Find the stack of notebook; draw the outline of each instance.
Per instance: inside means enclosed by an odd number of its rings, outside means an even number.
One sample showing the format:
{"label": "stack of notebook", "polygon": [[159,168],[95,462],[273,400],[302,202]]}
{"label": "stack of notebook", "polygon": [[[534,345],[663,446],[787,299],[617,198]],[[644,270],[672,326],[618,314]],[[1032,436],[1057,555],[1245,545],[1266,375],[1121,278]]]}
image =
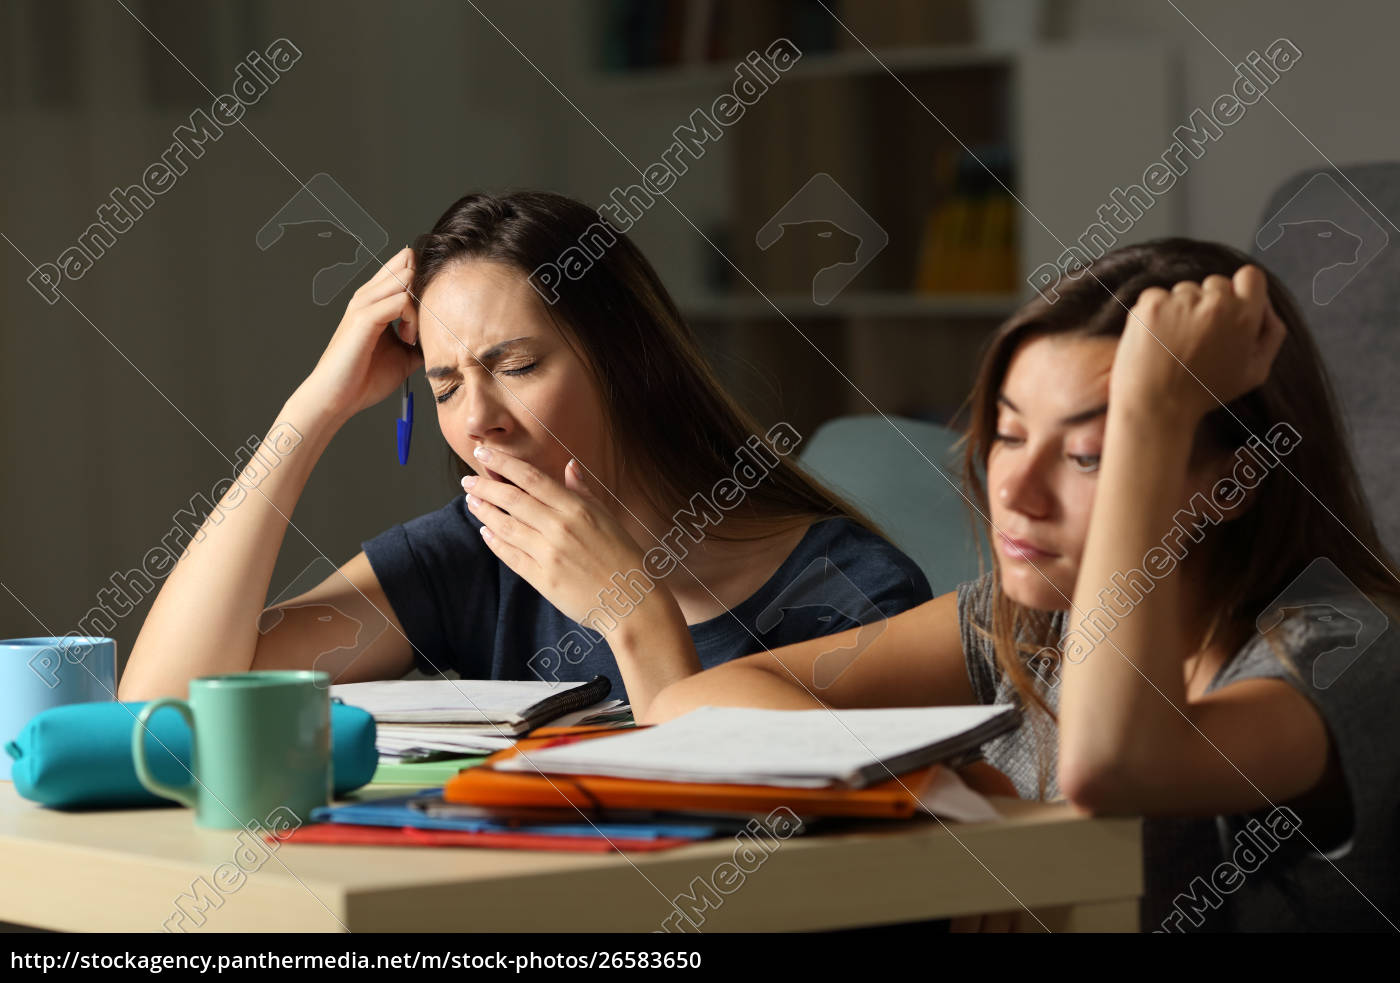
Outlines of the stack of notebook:
{"label": "stack of notebook", "polygon": [[383,761],[423,760],[431,757],[485,755],[513,746],[519,737],[545,724],[564,725],[584,720],[592,722],[627,722],[631,713],[621,700],[607,700],[611,682],[600,675],[589,682],[553,683],[542,681],[460,680],[393,680],[333,685],[331,697],[369,711],[377,724],[376,746]]}
{"label": "stack of notebook", "polygon": [[906,819],[921,811],[964,822],[997,818],[990,804],[958,779],[956,768],[978,756],[979,746],[1019,725],[1019,712],[1011,705],[903,709],[782,711],[733,708],[703,708],[664,724],[625,730],[606,727],[547,727],[488,757],[481,765],[456,771],[441,788],[318,810],[291,838],[296,842],[498,846],[569,850],[655,850],[781,822],[792,832],[849,818]]}
{"label": "stack of notebook", "polygon": [[331,697],[368,710],[376,721],[376,747],[381,758],[372,783],[418,787],[441,786],[460,769],[480,764],[493,752],[512,746],[520,736],[543,725],[597,724],[612,727],[631,727],[630,707],[619,699],[607,700],[611,683],[601,675],[588,682],[552,683],[541,681],[462,680],[397,680],[335,685]]}

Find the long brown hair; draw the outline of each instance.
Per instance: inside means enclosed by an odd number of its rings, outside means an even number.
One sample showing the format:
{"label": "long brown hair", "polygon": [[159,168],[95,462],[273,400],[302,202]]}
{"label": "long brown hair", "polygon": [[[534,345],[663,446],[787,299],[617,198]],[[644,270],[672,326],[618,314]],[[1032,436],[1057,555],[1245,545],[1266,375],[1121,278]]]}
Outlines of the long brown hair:
{"label": "long brown hair", "polygon": [[[627,236],[606,225],[595,210],[566,196],[540,191],[517,191],[499,195],[473,193],[458,199],[414,245],[414,276],[410,291],[416,303],[435,277],[450,265],[469,259],[501,263],[526,277],[586,247],[592,263],[582,275],[559,276],[547,303],[539,280],[532,279],[540,305],[594,375],[618,453],[619,473],[636,475],[640,492],[658,514],[667,514],[733,471],[737,452],[751,435],[764,436],[757,422],[724,391],[702,353],[697,340],[649,262]],[[878,533],[879,529],[855,507],[812,477],[786,455],[778,454],[779,462],[731,513],[741,520],[706,533],[718,539],[743,540],[772,535],[780,523],[786,529],[840,515]],[[449,447],[449,462],[459,478],[475,472]]]}
{"label": "long brown hair", "polygon": [[[1306,436],[1288,456],[1285,467],[1272,469],[1254,490],[1250,508],[1214,531],[1199,566],[1212,604],[1211,619],[1221,637],[1241,644],[1253,629],[1256,617],[1317,557],[1329,558],[1363,594],[1393,606],[1400,598],[1394,565],[1383,548],[1352,459],[1349,442],[1321,356],[1291,294],[1277,277],[1265,270],[1269,299],[1288,331],[1265,384],[1205,416],[1195,438],[1230,452],[1281,423]],[[1171,237],[1109,251],[1073,278],[1067,275],[1008,319],[989,340],[968,405],[969,421],[963,468],[963,482],[993,543],[984,473],[996,431],[997,399],[1014,354],[1022,343],[1041,336],[1120,337],[1135,299],[1148,287],[1170,288],[1180,281],[1200,282],[1213,273],[1229,277],[1254,259],[1226,245]],[[992,642],[998,664],[1023,700],[1033,706],[1036,727],[1055,716],[1033,684],[1025,656],[1057,646],[1054,614],[1022,607],[1004,594],[995,565],[991,624],[978,627]],[[1045,769],[1042,762],[1040,793],[1044,795]]]}

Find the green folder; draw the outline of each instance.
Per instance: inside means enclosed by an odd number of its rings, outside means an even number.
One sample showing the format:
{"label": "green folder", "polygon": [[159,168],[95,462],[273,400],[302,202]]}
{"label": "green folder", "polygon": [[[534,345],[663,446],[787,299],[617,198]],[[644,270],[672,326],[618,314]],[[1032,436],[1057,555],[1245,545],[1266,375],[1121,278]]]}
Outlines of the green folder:
{"label": "green folder", "polygon": [[427,787],[444,785],[462,769],[475,766],[486,760],[487,755],[420,762],[398,762],[381,760],[369,784]]}

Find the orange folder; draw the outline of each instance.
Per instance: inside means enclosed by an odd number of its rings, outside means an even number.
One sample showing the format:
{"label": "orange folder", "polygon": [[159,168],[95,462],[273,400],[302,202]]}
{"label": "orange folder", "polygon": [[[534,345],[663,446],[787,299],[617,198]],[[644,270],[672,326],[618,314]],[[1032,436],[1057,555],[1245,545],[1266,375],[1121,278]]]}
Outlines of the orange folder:
{"label": "orange folder", "polygon": [[918,809],[918,797],[942,765],[934,764],[866,788],[791,788],[768,786],[655,781],[600,776],[548,775],[495,771],[492,765],[521,752],[633,731],[600,730],[553,737],[543,730],[497,753],[477,767],[463,770],[449,780],[443,791],[446,802],[484,806],[525,806],[579,809],[586,814],[591,810],[661,810],[693,814],[716,813],[766,813],[783,806],[800,817],[837,816],[848,817],[909,818]]}

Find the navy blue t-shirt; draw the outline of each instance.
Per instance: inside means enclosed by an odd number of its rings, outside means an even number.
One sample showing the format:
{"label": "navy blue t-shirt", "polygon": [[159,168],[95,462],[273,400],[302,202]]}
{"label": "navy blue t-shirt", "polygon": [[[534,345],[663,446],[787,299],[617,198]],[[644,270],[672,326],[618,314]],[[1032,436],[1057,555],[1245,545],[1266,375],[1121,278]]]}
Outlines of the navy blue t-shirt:
{"label": "navy blue t-shirt", "polygon": [[[438,510],[395,526],[361,545],[413,648],[416,667],[430,676],[451,668],[465,678],[580,681],[601,674],[611,678],[615,698],[625,696],[616,660],[600,634],[567,618],[492,553],[480,536],[481,521],[467,509],[463,494]],[[931,599],[931,588],[919,567],[895,546],[844,517],[816,521],[774,575],[750,597],[721,615],[690,627],[701,665],[708,668],[747,654],[870,624],[878,634],[880,621]],[[631,597],[641,598],[657,581],[638,570],[629,579]],[[829,674],[837,672],[843,660],[838,652],[823,655]],[[626,601],[615,601],[611,614],[624,615]]]}

